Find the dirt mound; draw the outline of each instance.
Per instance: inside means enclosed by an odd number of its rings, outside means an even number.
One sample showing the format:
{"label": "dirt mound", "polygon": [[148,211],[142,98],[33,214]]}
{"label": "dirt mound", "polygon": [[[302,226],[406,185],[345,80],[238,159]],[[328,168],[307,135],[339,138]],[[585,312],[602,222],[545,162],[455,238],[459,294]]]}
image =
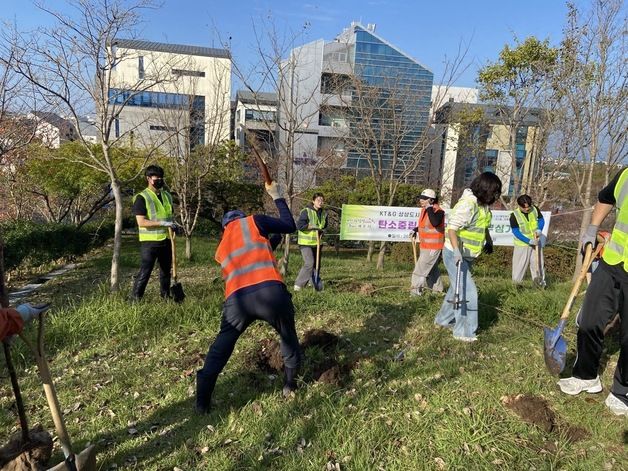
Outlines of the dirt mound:
{"label": "dirt mound", "polygon": [[534,425],[540,428],[547,433],[563,434],[572,442],[576,442],[588,437],[589,433],[586,429],[568,424],[560,423],[556,414],[550,407],[544,398],[536,396],[524,394],[520,394],[515,396],[506,396],[501,398],[501,401],[504,406],[514,412],[524,421]]}
{"label": "dirt mound", "polygon": [[327,350],[334,349],[338,345],[339,339],[336,335],[321,329],[314,329],[305,332],[302,338],[301,347],[304,350],[313,347],[319,347]]}
{"label": "dirt mound", "polygon": [[42,470],[48,469],[47,464],[51,457],[53,444],[51,436],[39,425],[30,430],[29,434],[31,441],[23,444],[20,432],[11,437],[9,443],[0,449],[0,467],[3,471]]}
{"label": "dirt mound", "polygon": [[265,372],[272,373],[283,372],[283,359],[281,354],[279,342],[276,339],[266,339],[260,340],[260,348],[256,353],[254,362],[259,369]]}

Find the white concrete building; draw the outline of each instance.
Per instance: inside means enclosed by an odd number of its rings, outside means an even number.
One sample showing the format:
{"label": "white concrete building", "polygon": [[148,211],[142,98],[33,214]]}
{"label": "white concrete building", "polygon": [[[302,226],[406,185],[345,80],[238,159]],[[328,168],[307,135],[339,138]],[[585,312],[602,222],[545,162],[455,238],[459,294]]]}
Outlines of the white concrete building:
{"label": "white concrete building", "polygon": [[138,40],[117,39],[112,44],[112,50],[119,62],[111,73],[111,85],[108,94],[112,108],[124,106],[115,122],[114,137],[124,139],[130,144],[148,147],[163,146],[170,152],[184,151],[183,146],[193,147],[200,144],[210,145],[229,138],[230,126],[231,60],[228,50],[195,46],[161,43]]}

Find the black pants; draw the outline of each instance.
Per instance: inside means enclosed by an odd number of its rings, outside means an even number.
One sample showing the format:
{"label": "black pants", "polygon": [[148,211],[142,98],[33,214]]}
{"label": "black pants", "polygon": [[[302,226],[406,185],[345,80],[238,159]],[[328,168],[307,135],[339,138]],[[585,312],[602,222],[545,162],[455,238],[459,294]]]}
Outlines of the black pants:
{"label": "black pants", "polygon": [[158,262],[160,270],[159,280],[160,284],[160,293],[163,298],[170,296],[169,290],[170,290],[172,260],[171,243],[169,239],[157,242],[140,242],[140,249],[141,260],[139,272],[136,276],[133,288],[132,297],[138,300],[142,298],[151,275],[155,262]]}
{"label": "black pants", "polygon": [[231,355],[237,340],[250,324],[256,320],[262,320],[267,322],[279,333],[281,341],[280,348],[284,361],[284,365],[288,368],[298,368],[301,360],[301,355],[299,343],[295,328],[294,309],[291,297],[284,284],[270,283],[257,290],[240,296],[232,296],[224,302],[220,330],[207,354],[204,365],[200,373],[203,377],[215,379],[223,369]]}
{"label": "black pants", "polygon": [[614,376],[614,380],[611,391],[628,405],[628,278],[628,274],[623,268],[622,264],[610,266],[602,260],[598,268],[593,272],[591,282],[587,290],[583,304],[580,324],[577,336],[577,356],[573,369],[573,376],[582,379],[592,379],[597,378],[603,346],[604,330],[608,322],[619,312],[621,321],[620,342],[620,353]]}

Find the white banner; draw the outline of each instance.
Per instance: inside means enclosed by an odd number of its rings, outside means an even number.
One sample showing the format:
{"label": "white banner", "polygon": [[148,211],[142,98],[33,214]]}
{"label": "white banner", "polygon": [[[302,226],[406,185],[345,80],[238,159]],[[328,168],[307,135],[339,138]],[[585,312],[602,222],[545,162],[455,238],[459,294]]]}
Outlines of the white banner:
{"label": "white banner", "polygon": [[[364,240],[375,241],[408,242],[410,232],[417,226],[420,213],[420,208],[355,205],[343,205],[340,232],[340,240]],[[510,225],[511,210],[492,210],[492,222],[489,229],[494,245],[513,246],[513,237]],[[549,228],[551,213],[542,211],[545,222],[543,233],[547,236]],[[446,217],[450,210],[445,210]]]}

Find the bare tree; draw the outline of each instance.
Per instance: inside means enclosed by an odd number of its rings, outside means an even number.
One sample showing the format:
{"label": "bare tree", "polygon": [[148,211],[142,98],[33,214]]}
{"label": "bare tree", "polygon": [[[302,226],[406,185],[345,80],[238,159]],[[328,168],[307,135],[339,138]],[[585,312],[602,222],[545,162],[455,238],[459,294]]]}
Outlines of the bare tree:
{"label": "bare tree", "polygon": [[[116,46],[117,39],[123,37],[134,37],[143,11],[154,7],[153,0],[138,0],[131,2],[120,0],[70,0],[71,13],[55,11],[39,3],[38,8],[55,20],[55,25],[31,35],[14,34],[18,37],[19,50],[10,65],[16,72],[36,86],[43,100],[55,108],[58,113],[68,116],[77,123],[82,115],[95,112],[99,146],[99,152],[95,151],[78,126],[77,139],[84,145],[85,157],[77,161],[107,175],[115,203],[115,231],[111,266],[110,285],[112,291],[118,290],[123,208],[122,182],[119,173],[121,165],[127,164],[131,157],[115,159],[111,150],[125,143],[133,145],[134,127],[127,128],[123,133],[115,132],[120,113],[142,93],[154,89],[162,83],[172,80],[171,69],[175,64],[157,60],[149,61],[144,74],[116,74],[117,68],[123,68],[131,61],[137,65],[137,54]],[[136,162],[137,169],[143,167],[150,153],[146,153],[141,162]],[[142,123],[134,123],[135,128]]]}

